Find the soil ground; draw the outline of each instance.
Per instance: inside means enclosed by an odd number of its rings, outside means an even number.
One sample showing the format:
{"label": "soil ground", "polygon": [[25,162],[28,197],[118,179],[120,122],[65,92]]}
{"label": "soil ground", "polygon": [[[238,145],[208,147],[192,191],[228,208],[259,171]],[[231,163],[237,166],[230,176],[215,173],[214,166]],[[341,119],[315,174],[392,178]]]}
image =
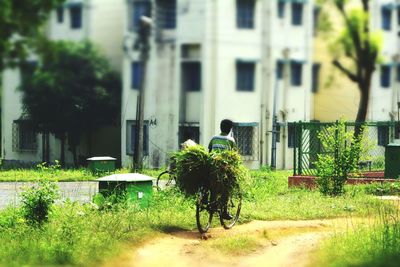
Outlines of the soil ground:
{"label": "soil ground", "polygon": [[[351,229],[356,225],[363,224],[370,224],[369,219],[353,218],[341,218],[339,219],[299,221],[253,221],[247,224],[237,225],[228,231],[219,226],[215,226],[203,237],[196,231],[183,231],[164,234],[146,243],[139,248],[128,250],[118,258],[106,264],[106,266],[117,266],[176,267],[186,266],[197,267],[252,266],[297,266],[308,266],[310,257],[316,249],[319,242],[336,232]],[[252,237],[259,241],[257,246],[245,253],[236,252],[230,253],[224,252],[214,247],[208,245],[213,241],[237,236]]]}

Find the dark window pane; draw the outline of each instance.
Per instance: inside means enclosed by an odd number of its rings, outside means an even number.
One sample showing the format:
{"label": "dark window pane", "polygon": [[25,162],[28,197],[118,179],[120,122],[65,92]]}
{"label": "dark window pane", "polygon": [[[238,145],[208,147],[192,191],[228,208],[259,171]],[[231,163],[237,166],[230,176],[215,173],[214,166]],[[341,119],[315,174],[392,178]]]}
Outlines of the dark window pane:
{"label": "dark window pane", "polygon": [[157,22],[160,28],[165,29],[175,29],[176,27],[176,0],[157,0]]}
{"label": "dark window pane", "polygon": [[237,23],[237,27],[239,28],[250,29],[254,28],[254,18],[255,0],[237,0],[237,19],[236,17]]}
{"label": "dark window pane", "polygon": [[302,84],[302,64],[297,62],[292,62],[291,65],[291,85],[294,86],[301,86]]}
{"label": "dark window pane", "polygon": [[400,82],[400,65],[398,65],[396,69],[397,75],[396,74],[397,77],[397,81]]}
{"label": "dark window pane", "polygon": [[131,88],[136,89],[140,89],[142,83],[144,71],[142,62],[133,62],[131,66]]}
{"label": "dark window pane", "polygon": [[384,6],[381,11],[382,21],[382,29],[387,30],[387,31],[391,30],[391,24],[392,12],[391,8]]}
{"label": "dark window pane", "polygon": [[290,148],[294,148],[295,146],[295,126],[291,124],[289,124],[288,127],[288,147]]}
{"label": "dark window pane", "polygon": [[135,1],[134,3],[133,1],[133,6],[132,23],[133,29],[138,29],[140,25],[140,20],[142,16],[152,17],[151,16],[151,3],[148,1]]}
{"label": "dark window pane", "polygon": [[278,143],[280,142],[281,132],[281,126],[278,124],[276,124],[276,130],[275,128],[276,132],[276,142]]}
{"label": "dark window pane", "polygon": [[236,65],[237,90],[240,91],[254,91],[254,81],[255,63],[249,63],[237,62]]}
{"label": "dark window pane", "polygon": [[283,77],[283,72],[284,66],[283,61],[279,60],[277,62],[277,79],[282,79]]}
{"label": "dark window pane", "polygon": [[74,29],[80,29],[82,26],[82,6],[73,6],[71,7],[70,8],[71,28]]}
{"label": "dark window pane", "polygon": [[312,91],[313,93],[317,93],[319,88],[319,82],[320,70],[321,64],[317,63],[314,63],[312,69]]}
{"label": "dark window pane", "polygon": [[180,126],[179,129],[179,146],[184,142],[190,139],[197,143],[199,143],[200,132],[199,131],[199,127],[195,126]]}
{"label": "dark window pane", "polygon": [[280,18],[284,18],[285,10],[285,2],[281,0],[278,0],[277,6],[278,10],[278,17]]}
{"label": "dark window pane", "polygon": [[389,127],[387,126],[378,126],[378,145],[381,146],[386,146],[389,142]]}
{"label": "dark window pane", "polygon": [[182,82],[183,90],[186,91],[201,91],[201,63],[199,62],[186,62],[182,63]]}
{"label": "dark window pane", "polygon": [[381,65],[381,87],[385,88],[389,88],[390,87],[391,73],[391,68],[392,67],[383,65],[382,67]]}
{"label": "dark window pane", "polygon": [[303,4],[301,3],[292,3],[292,24],[295,25],[302,25],[303,9]]}
{"label": "dark window pane", "polygon": [[64,8],[62,7],[58,7],[56,12],[57,14],[57,21],[58,23],[62,23],[64,19]]}

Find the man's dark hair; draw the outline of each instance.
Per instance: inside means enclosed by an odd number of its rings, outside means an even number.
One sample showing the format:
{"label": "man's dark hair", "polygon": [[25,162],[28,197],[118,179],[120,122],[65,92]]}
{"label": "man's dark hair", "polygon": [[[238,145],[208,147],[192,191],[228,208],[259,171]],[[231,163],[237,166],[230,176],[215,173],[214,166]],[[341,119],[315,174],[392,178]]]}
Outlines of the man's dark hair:
{"label": "man's dark hair", "polygon": [[221,132],[227,134],[230,132],[233,126],[233,122],[232,121],[228,119],[225,119],[221,121],[220,126]]}

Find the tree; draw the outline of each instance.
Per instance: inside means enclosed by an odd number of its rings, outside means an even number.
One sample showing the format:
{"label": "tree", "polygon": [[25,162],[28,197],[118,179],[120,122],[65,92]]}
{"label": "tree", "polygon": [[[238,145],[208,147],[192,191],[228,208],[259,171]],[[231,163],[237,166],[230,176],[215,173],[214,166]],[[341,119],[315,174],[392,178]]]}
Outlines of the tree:
{"label": "tree", "polygon": [[[335,43],[334,48],[335,53],[333,61],[334,66],[336,67],[352,81],[357,84],[360,94],[360,100],[356,120],[356,122],[363,123],[366,119],[371,86],[371,82],[372,78],[381,48],[382,41],[379,32],[371,32],[370,25],[370,0],[359,0],[361,4],[359,8],[347,8],[348,0],[330,0],[322,1],[318,1],[322,3],[327,1],[331,1],[340,13],[344,23],[344,30]],[[362,127],[356,127],[355,135],[359,135],[362,130]]]}
{"label": "tree", "polygon": [[66,0],[0,0],[0,71],[4,66],[4,64],[14,64],[25,58],[29,49],[33,45],[33,41],[40,30],[42,25],[47,21],[51,11],[62,4]]}
{"label": "tree", "polygon": [[38,50],[41,60],[34,74],[24,81],[21,88],[23,92],[23,103],[26,115],[37,132],[54,134],[61,142],[61,150],[60,161],[63,166],[65,162],[65,144],[67,140],[74,157],[74,163],[77,163],[76,149],[83,134],[92,132],[102,126],[119,122],[120,100],[121,81],[119,75],[111,70],[107,61],[90,42],[73,43],[64,41],[54,42],[43,41]]}

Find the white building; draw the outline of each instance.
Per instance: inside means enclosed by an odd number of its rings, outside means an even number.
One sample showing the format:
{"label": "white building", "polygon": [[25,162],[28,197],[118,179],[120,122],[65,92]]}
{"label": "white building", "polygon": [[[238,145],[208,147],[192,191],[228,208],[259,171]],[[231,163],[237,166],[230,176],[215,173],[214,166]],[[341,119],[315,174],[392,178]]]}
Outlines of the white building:
{"label": "white building", "polygon": [[[104,54],[108,57],[113,68],[121,72],[123,29],[124,0],[68,0],[63,6],[54,11],[48,23],[48,37],[53,40],[69,40],[76,41],[88,39],[98,45]],[[42,136],[34,133],[25,125],[22,116],[21,92],[17,89],[20,84],[22,72],[18,69],[6,69],[3,73],[2,116],[2,156],[4,164],[10,164],[16,161],[18,166],[25,163],[30,164],[36,162],[41,162],[44,157],[44,145]],[[100,130],[93,138],[91,144],[84,142],[78,149],[78,154],[83,158],[106,153],[110,155],[120,156],[119,141],[120,131],[110,127]],[[49,141],[50,145],[49,160],[59,159],[60,153],[60,145],[58,140],[50,135]],[[72,163],[72,154],[66,147],[66,162]],[[30,62],[34,62],[36,58],[32,55]],[[109,140],[116,140],[117,144],[113,142]],[[89,155],[89,146],[91,151]]]}
{"label": "white building", "polygon": [[382,57],[382,64],[378,65],[373,77],[371,94],[369,106],[369,120],[374,121],[384,121],[397,120],[398,112],[397,102],[400,102],[400,15],[400,0],[378,0],[373,2],[371,7],[372,17],[372,29],[382,31],[383,38]]}
{"label": "white building", "polygon": [[[261,165],[274,165],[278,168],[291,168],[293,156],[293,128],[287,127],[288,123],[301,120],[306,121],[310,119],[311,109],[311,70],[312,66],[313,0],[299,0],[129,0],[125,22],[125,50],[123,62],[122,131],[122,164],[128,167],[132,162],[135,141],[137,98],[142,70],[138,51],[133,48],[137,36],[138,20],[142,14],[152,17],[154,22],[151,40],[151,53],[146,73],[145,104],[145,143],[146,165],[157,168],[166,164],[168,153],[179,149],[179,144],[187,138],[191,138],[203,145],[207,145],[212,136],[219,133],[219,122],[226,117],[235,121],[234,136],[246,162],[251,167],[257,167]],[[273,141],[273,123],[274,113],[277,117],[277,142]]]}

